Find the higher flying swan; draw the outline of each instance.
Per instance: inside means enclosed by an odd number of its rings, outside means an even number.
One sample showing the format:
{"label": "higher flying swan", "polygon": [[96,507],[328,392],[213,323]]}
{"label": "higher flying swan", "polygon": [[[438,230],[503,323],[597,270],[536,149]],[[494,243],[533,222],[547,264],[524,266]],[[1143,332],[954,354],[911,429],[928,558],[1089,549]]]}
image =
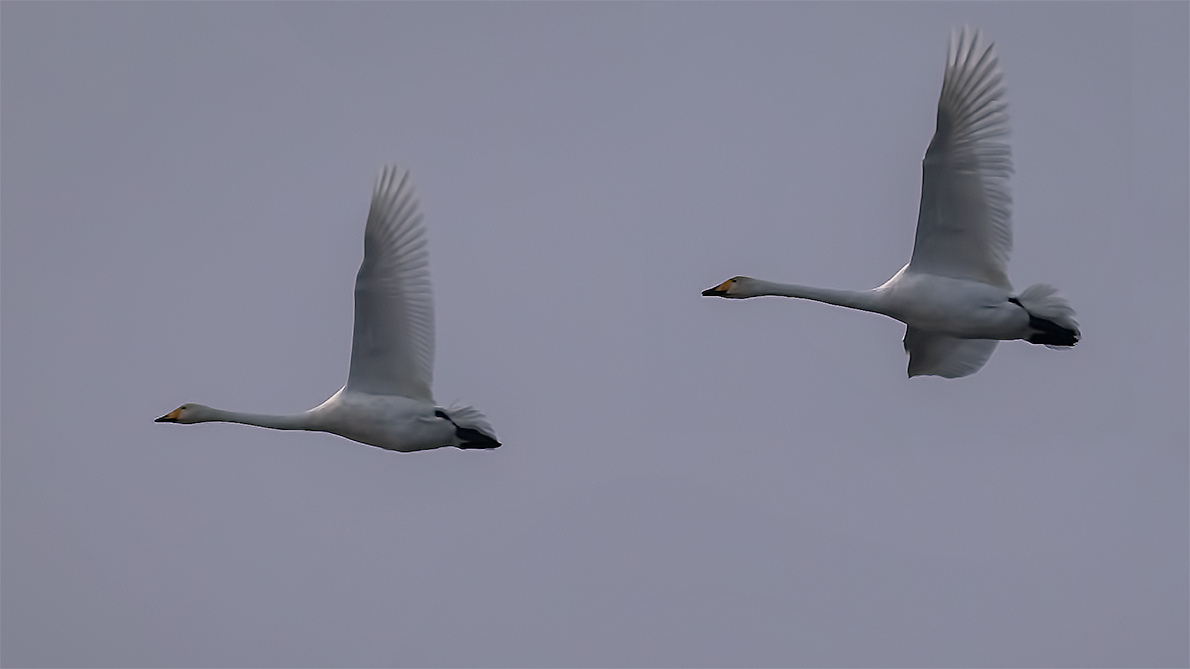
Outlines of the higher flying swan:
{"label": "higher flying swan", "polygon": [[705,296],[744,298],[768,295],[801,298],[887,315],[908,325],[903,344],[909,356],[908,376],[931,375],[953,378],[974,374],[986,363],[1000,340],[1022,339],[1051,347],[1072,347],[1081,339],[1073,308],[1048,284],[1035,284],[1016,295],[1005,273],[1012,244],[1010,179],[1012,164],[1008,136],[1008,116],[1001,70],[992,46],[982,47],[979,33],[964,29],[951,35],[937,115],[937,128],[924,157],[921,201],[915,243],[910,262],[883,285],[867,291],[838,290],[774,283],[739,275],[701,293]]}

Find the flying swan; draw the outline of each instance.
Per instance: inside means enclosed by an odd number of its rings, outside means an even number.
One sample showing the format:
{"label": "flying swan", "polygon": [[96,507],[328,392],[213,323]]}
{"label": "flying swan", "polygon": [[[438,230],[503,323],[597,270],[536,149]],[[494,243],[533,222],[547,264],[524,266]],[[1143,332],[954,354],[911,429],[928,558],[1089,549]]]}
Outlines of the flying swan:
{"label": "flying swan", "polygon": [[322,404],[302,414],[278,416],[225,411],[189,402],[155,421],[187,424],[216,421],[238,423],[275,429],[324,431],[385,449],[407,452],[452,446],[464,449],[490,449],[501,446],[482,413],[469,406],[437,407],[431,393],[434,334],[433,309],[426,238],[419,206],[407,171],[390,165],[382,170],[376,183],[365,230],[364,257],[356,279],[354,332],[347,384]]}
{"label": "flying swan", "polygon": [[705,296],[744,298],[768,295],[800,298],[887,315],[906,324],[904,347],[909,356],[908,376],[933,375],[954,379],[975,373],[987,362],[999,340],[1021,339],[1051,347],[1073,347],[1081,334],[1071,306],[1048,284],[1036,284],[1015,295],[1005,272],[1012,244],[1010,178],[1012,170],[1005,91],[997,58],[991,45],[984,49],[978,32],[951,33],[937,117],[937,128],[924,157],[921,204],[913,252],[909,263],[879,288],[863,291],[837,290],[775,283],[739,275],[701,293]]}

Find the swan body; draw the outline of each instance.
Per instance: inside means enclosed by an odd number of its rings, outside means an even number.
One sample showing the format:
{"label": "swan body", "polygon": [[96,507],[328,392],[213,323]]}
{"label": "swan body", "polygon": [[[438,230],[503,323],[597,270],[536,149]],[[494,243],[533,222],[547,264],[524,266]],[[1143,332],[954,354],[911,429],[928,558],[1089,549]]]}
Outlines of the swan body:
{"label": "swan body", "polygon": [[1002,75],[992,47],[982,48],[979,35],[965,30],[952,34],[939,104],[937,129],[923,160],[922,198],[912,260],[883,285],[864,291],[839,290],[770,282],[739,275],[705,291],[702,295],[740,299],[767,295],[806,299],[886,315],[907,324],[904,346],[910,357],[908,376],[933,375],[954,378],[973,374],[985,364],[1000,340],[1020,339],[1053,347],[1074,347],[1081,335],[1071,307],[1051,285],[1037,284],[1015,295],[1006,273],[1012,238],[1008,179],[1012,170]]}
{"label": "swan body", "polygon": [[357,277],[355,292],[355,319],[350,369],[346,385],[321,405],[297,415],[269,415],[226,411],[190,402],[155,420],[178,423],[230,422],[282,430],[306,430],[327,432],[385,449],[407,452],[451,446],[466,449],[490,449],[500,446],[484,415],[470,406],[436,407],[431,392],[433,349],[433,310],[425,235],[420,210],[407,170],[386,166],[378,178],[365,231],[365,254]]}

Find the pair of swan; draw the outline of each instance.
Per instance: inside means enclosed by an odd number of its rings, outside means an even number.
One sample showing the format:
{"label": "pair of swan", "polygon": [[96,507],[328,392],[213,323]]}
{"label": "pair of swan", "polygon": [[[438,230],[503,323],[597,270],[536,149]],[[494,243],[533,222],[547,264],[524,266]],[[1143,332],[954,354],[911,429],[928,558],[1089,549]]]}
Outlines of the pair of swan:
{"label": "pair of swan", "polygon": [[[983,366],[1000,340],[1022,339],[1054,347],[1072,347],[1080,337],[1073,310],[1049,285],[1037,284],[1015,296],[1005,273],[1011,242],[1009,176],[1012,170],[1001,72],[991,47],[981,51],[978,35],[965,30],[951,37],[935,133],[924,158],[922,198],[914,249],[910,262],[881,287],[866,291],[832,290],[735,277],[703,292],[705,296],[740,298],[771,295],[808,299],[887,315],[907,324],[904,346],[910,357],[908,376],[935,375],[952,378],[973,374]],[[433,311],[425,234],[419,208],[407,170],[386,166],[377,181],[365,230],[364,258],[356,279],[353,344],[347,384],[324,403],[300,415],[278,416],[225,411],[197,404],[184,404],[156,421],[188,424],[213,421],[232,422],[277,429],[325,431],[380,448],[406,452],[451,446],[466,449],[490,449],[501,446],[484,416],[471,406],[437,407],[432,397]]]}
{"label": "pair of swan", "polygon": [[883,285],[867,291],[836,290],[770,282],[739,275],[703,292],[704,297],[745,298],[768,295],[801,298],[886,315],[907,324],[903,345],[909,356],[908,376],[931,375],[953,378],[974,374],[986,363],[1000,340],[1022,339],[1052,347],[1072,347],[1081,337],[1072,307],[1050,285],[1036,284],[1015,295],[1006,273],[1012,238],[1008,181],[1012,168],[1004,85],[993,47],[982,48],[978,34],[965,30],[951,36],[937,116],[937,129],[924,157],[921,204],[911,261]]}

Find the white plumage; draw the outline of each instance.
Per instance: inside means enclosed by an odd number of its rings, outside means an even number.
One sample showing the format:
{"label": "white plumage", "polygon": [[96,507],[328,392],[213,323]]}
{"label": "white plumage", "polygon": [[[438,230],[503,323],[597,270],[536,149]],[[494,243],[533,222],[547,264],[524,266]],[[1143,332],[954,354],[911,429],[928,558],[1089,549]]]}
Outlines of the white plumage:
{"label": "white plumage", "polygon": [[489,449],[500,445],[482,413],[469,406],[436,407],[431,392],[434,349],[434,319],[427,246],[420,208],[407,171],[392,166],[382,169],[375,187],[365,231],[364,257],[355,282],[355,319],[350,367],[347,384],[324,403],[304,413],[287,417],[226,411],[197,404],[184,404],[156,422],[198,423],[216,421],[240,423],[278,429],[295,429],[331,432],[366,444],[397,451],[415,451],[448,446]]}
{"label": "white plumage", "polygon": [[979,33],[964,29],[951,35],[938,109],[936,131],[923,160],[922,198],[911,261],[882,286],[866,291],[834,290],[736,277],[703,292],[707,296],[742,298],[771,295],[808,299],[887,315],[907,324],[904,347],[909,356],[908,376],[935,375],[952,378],[973,374],[987,362],[999,340],[1021,339],[1054,347],[1073,347],[1081,337],[1072,307],[1050,286],[1039,283],[1014,296],[1006,271],[1012,246],[1010,177],[1012,166],[1003,78],[992,46],[982,47]]}

